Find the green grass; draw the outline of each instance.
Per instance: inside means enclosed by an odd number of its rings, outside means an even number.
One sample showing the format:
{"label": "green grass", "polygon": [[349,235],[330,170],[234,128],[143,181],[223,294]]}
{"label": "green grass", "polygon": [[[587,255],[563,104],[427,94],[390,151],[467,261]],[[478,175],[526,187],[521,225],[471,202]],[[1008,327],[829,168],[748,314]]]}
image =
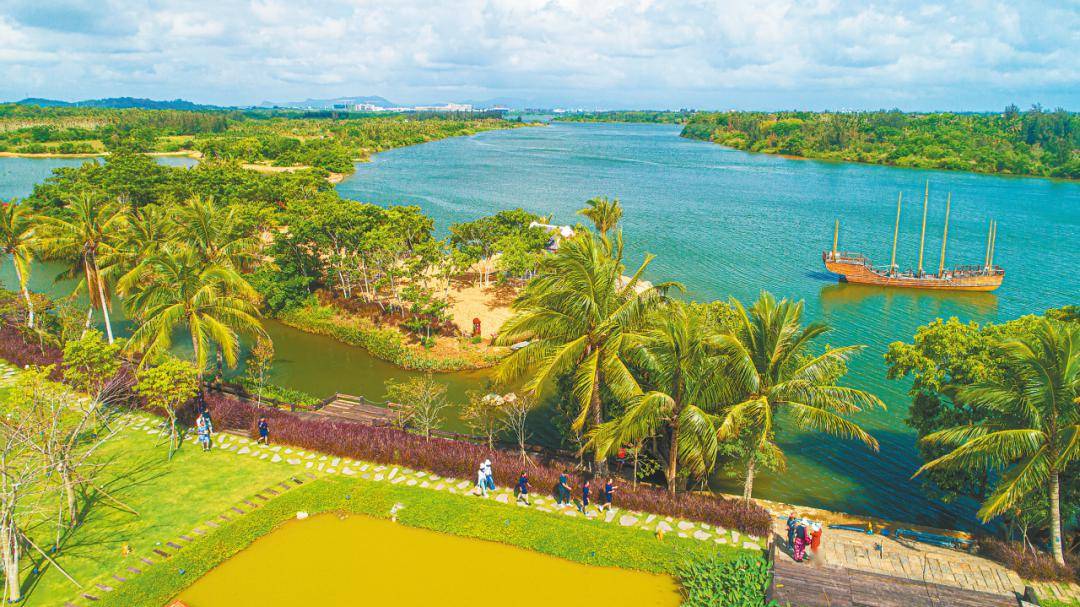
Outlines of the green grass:
{"label": "green grass", "polygon": [[340,477],[326,477],[297,488],[274,499],[264,506],[198,539],[168,560],[153,566],[101,597],[100,606],[162,605],[204,574],[302,510],[312,514],[324,512],[343,512],[389,518],[391,509],[398,503],[397,521],[402,524],[461,536],[500,542],[586,564],[632,568],[657,573],[675,574],[679,565],[691,559],[715,557],[726,560],[753,553],[741,549],[704,542],[657,540],[652,534],[615,525],[601,525],[576,517],[560,517],[530,509],[510,507],[499,503],[425,489]]}
{"label": "green grass", "polygon": [[[221,513],[239,501],[270,485],[290,477],[290,469],[255,458],[245,458],[226,452],[204,453],[192,443],[186,443],[170,461],[166,461],[167,447],[159,436],[126,428],[101,450],[99,459],[108,462],[99,479],[104,489],[138,512],[138,517],[99,498],[94,504],[82,524],[63,541],[61,552],[55,556],[57,562],[92,594],[103,594],[92,585],[97,582],[115,584],[111,574],[122,574],[128,565],[137,565],[139,556],[149,556],[156,544],[174,540],[181,534],[188,534],[198,524]],[[39,576],[27,571],[26,605],[57,605],[81,595],[81,591],[58,571],[45,563]],[[41,521],[30,533],[40,545],[51,545],[55,532],[53,521]],[[131,547],[133,553],[126,558],[121,554],[124,543]]]}

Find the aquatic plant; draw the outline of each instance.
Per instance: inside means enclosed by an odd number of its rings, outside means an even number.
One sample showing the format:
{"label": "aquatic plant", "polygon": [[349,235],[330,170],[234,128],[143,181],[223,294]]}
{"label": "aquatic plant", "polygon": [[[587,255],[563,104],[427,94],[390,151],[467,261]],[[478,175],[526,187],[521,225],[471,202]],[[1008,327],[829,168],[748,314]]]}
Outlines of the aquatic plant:
{"label": "aquatic plant", "polygon": [[[248,431],[254,438],[258,416],[267,416],[272,441],[339,456],[430,471],[445,477],[468,478],[480,461],[491,459],[496,483],[505,486],[513,486],[523,467],[520,456],[515,450],[488,450],[485,446],[457,440],[424,437],[393,428],[372,426],[358,422],[338,421],[272,409],[260,408],[221,394],[211,394],[207,399],[216,428]],[[641,511],[699,521],[757,536],[764,536],[771,531],[771,517],[765,509],[755,504],[699,493],[670,494],[657,487],[641,485],[635,488],[626,483],[620,485],[616,495],[616,505],[625,510]],[[525,465],[536,492],[553,491],[561,470],[560,462],[540,459]],[[570,480],[574,487],[580,487],[583,478],[575,472]]]}
{"label": "aquatic plant", "polygon": [[[758,607],[762,605],[762,599],[772,578],[768,563],[759,557],[746,554],[730,560],[693,558],[678,566],[677,573],[684,592],[683,607],[711,607],[717,605],[728,607]],[[775,602],[770,601],[768,607],[779,607]]]}

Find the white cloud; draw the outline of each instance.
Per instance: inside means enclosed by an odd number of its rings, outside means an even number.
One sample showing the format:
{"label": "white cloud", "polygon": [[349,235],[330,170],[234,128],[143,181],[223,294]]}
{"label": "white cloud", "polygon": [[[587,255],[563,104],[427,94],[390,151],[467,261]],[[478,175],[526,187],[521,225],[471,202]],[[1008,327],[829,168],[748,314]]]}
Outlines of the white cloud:
{"label": "white cloud", "polygon": [[461,0],[442,2],[366,0],[216,0],[212,11],[200,0],[110,0],[101,6],[88,0],[15,0],[0,6],[0,99],[29,95],[75,98],[121,95],[186,98],[221,103],[376,93],[401,102],[440,101],[510,97],[547,104],[623,107],[817,107],[996,108],[1010,101],[1075,107],[1080,99],[1080,16],[1075,4],[1033,1],[1021,7],[978,0],[959,2],[738,0]]}

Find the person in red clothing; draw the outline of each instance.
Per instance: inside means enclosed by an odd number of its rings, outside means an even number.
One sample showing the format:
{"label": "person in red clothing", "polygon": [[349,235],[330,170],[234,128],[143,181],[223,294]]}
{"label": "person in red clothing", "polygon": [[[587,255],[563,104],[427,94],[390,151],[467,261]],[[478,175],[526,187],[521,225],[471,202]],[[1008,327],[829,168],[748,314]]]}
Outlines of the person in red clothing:
{"label": "person in red clothing", "polygon": [[810,549],[813,561],[817,562],[819,555],[819,549],[821,544],[822,526],[820,523],[816,522],[811,525],[810,532]]}

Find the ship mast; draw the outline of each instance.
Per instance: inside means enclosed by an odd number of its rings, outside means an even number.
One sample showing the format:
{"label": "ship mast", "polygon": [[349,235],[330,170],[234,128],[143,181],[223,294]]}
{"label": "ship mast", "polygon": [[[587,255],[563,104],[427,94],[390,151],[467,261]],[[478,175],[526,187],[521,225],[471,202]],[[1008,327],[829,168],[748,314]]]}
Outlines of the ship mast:
{"label": "ship mast", "polygon": [[895,274],[897,270],[896,261],[896,252],[898,236],[898,231],[901,212],[902,194],[902,190],[898,196],[897,210],[894,231],[894,236],[892,250],[892,254],[890,266],[890,272]]}
{"label": "ship mast", "polygon": [[948,228],[951,199],[951,191],[947,197],[946,211],[945,216],[943,239],[941,249],[941,254],[938,274],[939,278],[944,276],[946,249],[948,233]]}
{"label": "ship mast", "polygon": [[832,256],[834,260],[837,258],[839,221],[838,218],[835,222],[834,231],[834,238],[832,252]]}
{"label": "ship mast", "polygon": [[923,259],[925,238],[925,234],[928,199],[928,189],[929,183],[927,179],[924,199],[924,203],[922,219],[922,226],[920,240],[920,245],[918,261],[918,268],[917,272],[918,276],[922,276],[923,272]]}
{"label": "ship mast", "polygon": [[990,248],[989,259],[987,269],[990,270],[993,268],[993,261],[996,245],[996,239],[997,225],[996,220],[993,225],[992,236],[991,235]]}
{"label": "ship mast", "polygon": [[990,252],[991,240],[993,232],[993,220],[991,219],[988,225],[988,233],[987,237],[986,250],[984,258],[984,267],[989,270],[990,256]]}

